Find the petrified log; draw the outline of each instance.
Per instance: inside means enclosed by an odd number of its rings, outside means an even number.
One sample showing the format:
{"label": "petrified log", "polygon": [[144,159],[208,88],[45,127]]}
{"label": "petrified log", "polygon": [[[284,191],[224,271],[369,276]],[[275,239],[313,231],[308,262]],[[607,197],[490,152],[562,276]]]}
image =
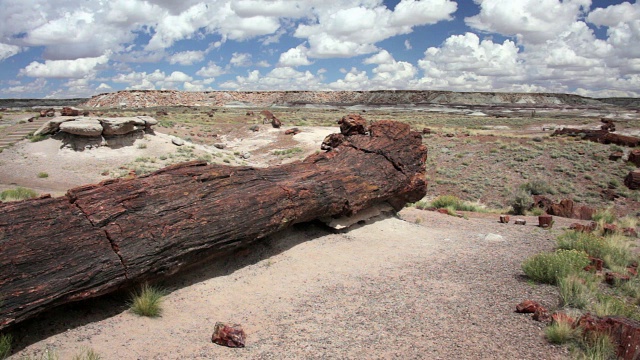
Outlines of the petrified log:
{"label": "petrified log", "polygon": [[640,189],[640,169],[632,171],[625,177],[624,183],[628,188],[632,190],[636,190]]}
{"label": "petrified log", "polygon": [[269,168],[233,167],[197,161],[171,166],[140,178],[108,180],[99,184],[73,188],[62,198],[44,198],[0,205],[0,329],[58,305],[99,295],[149,279],[172,274],[187,265],[232,251],[294,224],[328,216],[348,216],[385,201],[398,210],[406,203],[418,201],[426,194],[425,167],[427,150],[419,133],[410,131],[409,125],[388,121],[380,121],[370,126],[370,135],[358,134],[343,137],[330,151],[312,155],[302,161]]}
{"label": "petrified log", "polygon": [[564,128],[555,131],[552,136],[564,135],[571,136],[579,136],[586,140],[599,143],[608,144],[616,144],[621,146],[636,147],[640,145],[640,138],[612,133],[606,130],[593,130],[569,128]]}

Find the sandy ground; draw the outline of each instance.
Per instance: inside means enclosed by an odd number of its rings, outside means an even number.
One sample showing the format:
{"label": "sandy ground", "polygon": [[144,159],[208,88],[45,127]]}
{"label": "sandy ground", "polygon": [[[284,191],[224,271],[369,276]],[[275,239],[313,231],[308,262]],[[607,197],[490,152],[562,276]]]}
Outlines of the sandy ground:
{"label": "sandy ground", "polygon": [[[144,138],[133,141],[130,146],[125,146],[114,149],[107,147],[102,147],[81,151],[75,151],[64,147],[61,141],[51,138],[35,143],[24,140],[0,152],[0,191],[19,186],[30,188],[41,194],[49,193],[56,197],[62,195],[70,188],[97,182],[110,178],[102,174],[134,162],[137,157],[158,157],[175,153],[179,148],[171,143],[173,137],[156,131],[154,135],[146,134]],[[219,141],[228,147],[222,151],[212,146],[199,145],[186,142],[185,146],[194,147],[194,156],[208,154],[216,154],[220,156],[236,158],[238,154],[249,154],[250,158],[241,160],[246,165],[260,167],[293,161],[307,156],[320,149],[321,142],[328,135],[340,129],[330,127],[300,127],[302,132],[294,136],[286,136],[290,146],[280,147],[283,130],[266,128],[259,132],[243,131],[241,136],[222,136]],[[272,155],[271,149],[286,149],[291,147],[298,147],[304,150],[293,157],[284,158]],[[45,179],[37,177],[40,172],[49,174]]]}
{"label": "sandy ground", "polygon": [[[555,234],[535,227],[498,224],[496,215],[465,219],[409,208],[396,217],[380,218],[338,234],[319,224],[299,224],[284,232],[269,237],[248,250],[200,266],[160,283],[168,292],[162,317],[154,319],[138,317],[127,310],[128,294],[116,294],[56,309],[13,329],[16,353],[10,358],[39,357],[46,351],[54,352],[62,359],[70,359],[84,348],[92,348],[105,359],[509,359],[560,359],[569,357],[565,349],[547,344],[542,335],[542,325],[523,315],[513,313],[516,304],[526,299],[536,300],[551,308],[557,305],[558,296],[554,287],[528,284],[519,266],[527,256],[553,248]],[[52,139],[37,143],[22,142],[0,153],[0,189],[18,184],[46,192],[63,193],[70,187],[106,179],[100,174],[103,168],[116,168],[140,156],[159,156],[175,149],[168,136],[160,135],[142,140],[147,146],[143,149],[133,146],[115,150],[103,148],[80,152],[61,149],[59,143]],[[243,140],[226,139],[231,152],[240,150],[252,153],[249,163],[258,166],[275,162],[263,149],[277,148],[276,132],[268,131]],[[210,338],[216,321],[242,324],[248,336],[246,349],[229,349],[212,344]],[[335,128],[303,128],[303,133],[292,137],[303,150],[302,157],[316,151],[322,139]],[[49,178],[39,180],[35,174],[42,171],[49,172]],[[574,221],[558,219],[556,229]],[[198,151],[217,151],[204,147]]]}
{"label": "sandy ground", "polygon": [[[557,305],[556,289],[550,286],[529,284],[523,277],[519,265],[528,256],[552,248],[554,233],[536,227],[498,224],[493,217],[464,219],[416,209],[404,209],[398,217],[380,218],[342,233],[334,233],[318,224],[302,224],[259,243],[250,251],[209,263],[162,283],[168,291],[162,317],[154,319],[139,317],[127,311],[124,297],[109,297],[59,309],[27,323],[15,334],[21,351],[12,357],[38,356],[48,350],[67,360],[84,348],[94,349],[106,359],[486,359],[568,359],[567,350],[547,344],[542,335],[542,325],[526,315],[514,313],[515,305],[525,299],[537,300],[550,307]],[[247,334],[247,348],[231,349],[212,344],[210,338],[216,321],[242,324]],[[503,236],[496,240],[490,234]]]}

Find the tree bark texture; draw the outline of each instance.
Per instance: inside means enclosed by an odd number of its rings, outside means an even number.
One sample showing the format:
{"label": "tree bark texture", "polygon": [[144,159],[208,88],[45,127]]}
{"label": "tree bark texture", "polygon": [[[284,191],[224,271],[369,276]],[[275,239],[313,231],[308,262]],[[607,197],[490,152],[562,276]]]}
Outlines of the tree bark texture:
{"label": "tree bark texture", "polygon": [[[229,252],[294,224],[328,216],[348,216],[378,203],[387,202],[397,209],[426,195],[425,166],[427,150],[419,133],[411,131],[408,125],[391,121],[379,121],[353,135],[334,134],[326,139],[322,146],[329,151],[310,156],[303,161],[269,168],[237,167],[213,165],[198,161],[171,166],[139,178],[110,180],[69,190],[65,197],[43,198],[12,203],[0,203],[0,329],[19,322],[55,306],[100,295],[146,280],[172,274],[189,264]],[[349,129],[342,129],[343,134],[349,134]]]}

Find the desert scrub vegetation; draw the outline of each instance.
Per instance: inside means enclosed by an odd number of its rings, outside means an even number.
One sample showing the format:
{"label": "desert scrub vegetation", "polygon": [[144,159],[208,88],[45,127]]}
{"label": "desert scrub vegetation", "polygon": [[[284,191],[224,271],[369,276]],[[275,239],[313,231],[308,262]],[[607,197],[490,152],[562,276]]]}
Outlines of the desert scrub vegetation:
{"label": "desert scrub vegetation", "polygon": [[29,135],[28,138],[30,142],[39,142],[47,139],[51,136],[47,135]]}
{"label": "desert scrub vegetation", "polygon": [[578,338],[578,331],[572,327],[571,323],[564,321],[556,322],[546,328],[545,329],[545,336],[548,341],[553,344],[564,344],[569,342]]}
{"label": "desert scrub vegetation", "polygon": [[416,203],[416,207],[420,209],[434,208],[438,209],[442,208],[447,209],[451,209],[455,214],[455,211],[483,212],[486,211],[478,205],[463,201],[456,196],[452,195],[441,195],[435,199],[430,202],[423,202],[423,201]]}
{"label": "desert scrub vegetation", "polygon": [[148,284],[143,284],[139,290],[131,294],[130,309],[135,315],[150,317],[157,317],[161,316],[162,310],[162,304],[165,293],[164,291]]}
{"label": "desert scrub vegetation", "polygon": [[12,340],[12,336],[8,334],[3,334],[1,335],[0,336],[0,360],[5,359],[9,356],[11,352]]}
{"label": "desert scrub vegetation", "polygon": [[522,265],[522,269],[527,276],[534,281],[555,285],[561,279],[569,275],[578,273],[591,262],[590,261],[587,254],[582,251],[560,249],[552,253],[543,253],[535,255],[526,260]]}
{"label": "desert scrub vegetation", "polygon": [[46,172],[39,172],[37,175],[38,178],[48,178],[49,176],[50,175]]}
{"label": "desert scrub vegetation", "polygon": [[0,200],[5,201],[16,201],[29,199],[38,197],[37,191],[28,188],[20,187],[16,187],[15,189],[11,189],[5,190],[0,193]]}
{"label": "desert scrub vegetation", "polygon": [[517,188],[513,194],[510,204],[514,215],[524,215],[526,211],[530,206],[532,202],[531,194],[523,188]]}
{"label": "desert scrub vegetation", "polygon": [[282,150],[274,150],[272,153],[273,155],[278,156],[287,157],[287,158],[303,152],[303,149],[302,149],[298,147],[293,147],[295,148],[291,148]]}

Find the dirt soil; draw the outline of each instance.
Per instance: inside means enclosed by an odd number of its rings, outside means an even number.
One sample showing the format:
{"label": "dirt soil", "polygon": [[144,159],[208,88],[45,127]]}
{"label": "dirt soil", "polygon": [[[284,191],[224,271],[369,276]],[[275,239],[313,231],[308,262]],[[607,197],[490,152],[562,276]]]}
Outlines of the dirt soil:
{"label": "dirt soil", "polygon": [[[472,218],[468,220],[407,207],[398,217],[379,218],[343,233],[333,233],[319,224],[302,224],[269,238],[252,249],[199,267],[161,284],[168,290],[162,317],[153,319],[136,316],[127,310],[123,295],[109,297],[55,310],[25,324],[15,334],[20,351],[10,359],[41,354],[48,350],[67,360],[84,348],[91,348],[107,359],[356,359],[563,359],[569,357],[566,349],[548,344],[543,337],[541,323],[532,320],[529,315],[514,313],[515,305],[526,299],[536,300],[551,308],[557,305],[558,296],[554,287],[528,283],[519,267],[525,257],[553,248],[556,230],[546,231],[533,226],[536,219],[527,217],[528,225],[499,224],[494,218]],[[231,349],[212,344],[210,338],[216,321],[242,324],[247,334],[247,346],[242,349]],[[558,219],[556,229],[569,224],[568,220]]]}

